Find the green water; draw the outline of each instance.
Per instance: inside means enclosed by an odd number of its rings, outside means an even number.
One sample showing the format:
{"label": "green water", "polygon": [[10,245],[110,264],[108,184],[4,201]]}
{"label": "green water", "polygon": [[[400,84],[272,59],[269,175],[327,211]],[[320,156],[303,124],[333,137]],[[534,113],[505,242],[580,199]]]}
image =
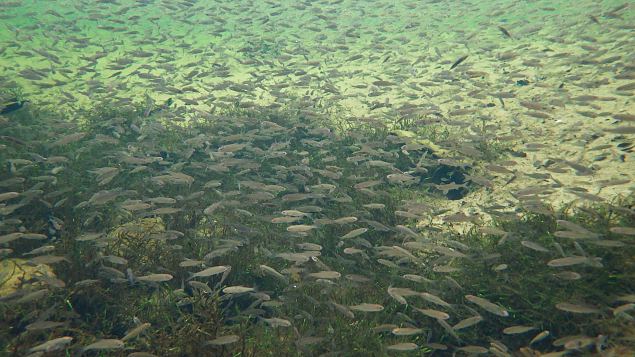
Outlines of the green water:
{"label": "green water", "polygon": [[633,5],[619,1],[282,1],[112,1],[0,1],[0,354],[22,356],[283,356],[484,355],[507,356],[572,355],[627,356],[635,354],[634,335],[635,212],[633,208],[635,86]]}

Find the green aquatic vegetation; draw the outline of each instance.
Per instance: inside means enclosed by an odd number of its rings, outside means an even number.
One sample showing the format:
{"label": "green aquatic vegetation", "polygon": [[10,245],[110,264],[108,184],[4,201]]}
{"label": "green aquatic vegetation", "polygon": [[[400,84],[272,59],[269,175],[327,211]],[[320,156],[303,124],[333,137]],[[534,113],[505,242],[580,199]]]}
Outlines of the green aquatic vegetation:
{"label": "green aquatic vegetation", "polygon": [[272,58],[279,56],[284,45],[275,39],[268,38],[264,37],[259,37],[261,38],[248,41],[239,51],[249,58],[260,60]]}
{"label": "green aquatic vegetation", "polygon": [[13,82],[14,83],[3,83],[0,87],[0,105],[2,105],[8,101],[12,101],[16,100],[20,102],[28,99],[23,88],[17,84]]}
{"label": "green aquatic vegetation", "polygon": [[[435,224],[447,199],[437,185],[461,182],[460,176],[471,169],[439,164],[434,158],[438,153],[425,149],[404,153],[394,133],[363,127],[347,135],[332,129],[328,117],[302,117],[295,109],[275,110],[234,107],[219,115],[240,125],[234,132],[226,121],[201,120],[189,126],[170,122],[171,109],[146,117],[138,110],[94,111],[81,127],[88,133],[60,146],[38,143],[48,154],[70,157],[56,177],[56,194],[46,198],[53,203],[35,206],[24,219],[26,225],[40,225],[44,216],[66,217],[64,231],[55,243],[56,254],[64,255],[69,262],[55,263],[55,273],[68,284],[33,306],[40,312],[48,301],[63,301],[66,310],[78,316],[56,332],[72,335],[81,347],[101,338],[122,338],[137,320],[151,325],[148,331],[125,345],[138,350],[188,355],[212,352],[222,355],[320,354],[338,351],[353,355],[387,355],[387,346],[402,342],[416,342],[420,353],[430,353],[426,343],[432,341],[450,345],[485,344],[482,335],[498,338],[515,350],[528,342],[502,334],[502,327],[521,324],[549,330],[559,337],[582,332],[600,334],[607,328],[580,315],[566,319],[556,305],[563,302],[581,302],[613,307],[612,295],[623,294],[623,285],[632,274],[626,258],[628,250],[609,250],[580,242],[586,255],[602,257],[603,270],[587,263],[574,268],[582,277],[574,282],[555,276],[560,271],[546,264],[559,256],[553,244],[559,242],[566,254],[579,255],[579,247],[554,235],[559,228],[557,219],[574,222],[606,237],[609,226],[634,226],[624,211],[606,206],[568,208],[552,216],[530,209],[516,212],[520,219],[495,218],[493,225],[506,232],[506,236],[484,234],[477,228],[462,236],[446,229],[456,223]],[[319,208],[294,224],[316,225],[305,237],[288,232],[288,225],[270,223],[283,209]],[[415,309],[441,309],[451,316],[451,323],[480,313],[486,321],[454,333]],[[322,251],[302,264],[289,263],[280,253],[299,253],[298,243],[320,244]],[[293,193],[320,195],[279,206],[261,197],[267,184],[281,186],[286,191],[270,195],[283,202]],[[231,265],[229,274],[191,279],[192,274],[204,269],[200,262],[186,268],[179,265],[188,259],[204,261],[205,266]],[[509,317],[496,316],[466,301],[467,293],[487,299],[509,311]],[[29,348],[39,341],[35,334],[19,340],[20,328],[2,336],[15,351]],[[407,184],[394,184],[383,178],[397,170],[407,171],[419,163],[423,168],[414,173],[416,180]],[[423,329],[420,335],[402,336],[372,330],[382,324]],[[342,308],[364,304],[381,304],[382,312],[355,311],[352,320]],[[394,213],[404,209],[404,202],[421,204],[420,218],[407,218]],[[342,239],[348,233],[365,226],[370,219],[390,228],[386,231],[370,227],[358,237]],[[238,167],[228,169],[215,166],[224,146]],[[225,335],[239,335],[239,341],[225,346],[206,346],[206,342]],[[6,321],[28,320],[26,309],[3,310]],[[393,287],[418,292],[406,297],[407,306],[388,293]],[[237,285],[254,288],[256,292],[230,296],[221,289]],[[23,253],[38,247],[38,242],[19,240],[10,246]],[[348,161],[362,150],[373,150],[376,161]],[[285,274],[289,284],[262,272],[261,263]],[[150,274],[168,274],[166,281],[151,283],[134,280]],[[450,303],[452,308],[439,307],[419,294],[425,292]],[[341,272],[340,278],[318,280],[310,274],[322,271]],[[405,244],[429,241],[435,244],[410,251],[395,249]],[[282,144],[285,156],[266,158],[269,147]],[[134,173],[128,159],[141,160],[146,171]],[[551,250],[546,253],[521,244],[525,239]],[[82,237],[91,232],[104,233],[98,244]],[[273,139],[260,131],[271,127],[284,133]],[[270,318],[283,319],[290,327],[270,327]],[[26,157],[26,150],[17,147],[5,157]],[[363,180],[377,183],[366,191],[354,187]],[[355,216],[357,221],[346,224],[333,223],[337,218]],[[23,174],[41,175],[37,165],[22,169]],[[409,273],[431,281],[418,283],[403,277]],[[363,249],[363,254],[346,254],[345,248]],[[173,203],[165,205],[151,201],[162,197]],[[381,209],[367,209],[363,204],[383,204]],[[412,234],[397,230],[398,225],[412,229]],[[628,208],[628,199],[614,204]],[[241,146],[249,134],[251,146]],[[49,319],[66,320],[62,313]],[[256,152],[258,160],[246,162]],[[137,211],[134,204],[148,204]],[[454,252],[466,257],[440,254]],[[103,173],[117,172],[112,178]],[[507,263],[506,269],[493,269]],[[99,141],[106,137],[120,140]]]}
{"label": "green aquatic vegetation", "polygon": [[494,137],[486,138],[479,141],[476,146],[482,153],[482,159],[487,162],[494,162],[499,159],[506,157],[506,154],[510,152],[513,147],[513,143],[499,140]]}
{"label": "green aquatic vegetation", "polygon": [[[475,232],[465,239],[480,243],[484,251],[498,252],[499,257],[489,261],[477,262],[464,261],[459,280],[469,282],[464,288],[474,291],[479,291],[482,296],[510,308],[511,321],[504,321],[508,325],[530,325],[551,331],[555,336],[565,336],[583,332],[590,335],[601,333],[600,324],[576,314],[567,318],[543,318],[547,316],[560,316],[556,304],[564,302],[586,303],[596,306],[612,304],[612,300],[626,283],[627,276],[616,276],[610,272],[621,269],[630,258],[629,252],[603,249],[585,245],[585,254],[602,257],[603,268],[586,265],[571,268],[581,274],[581,278],[570,282],[557,274],[567,268],[550,268],[545,262],[558,253],[552,248],[555,243],[560,243],[567,253],[574,249],[569,242],[559,240],[551,234],[557,229],[553,218],[542,215],[529,215],[521,220],[504,223],[500,226],[509,234],[503,243],[498,239],[482,239],[480,234]],[[562,215],[560,219],[583,224],[589,230],[606,233],[606,226],[601,214],[589,219],[585,210],[571,215]],[[552,254],[532,251],[520,245],[518,240],[528,239],[549,248]],[[497,263],[506,263],[508,268],[498,272],[492,270]],[[491,335],[497,332],[479,330],[479,333]],[[592,211],[599,212],[606,209],[597,207]],[[544,277],[550,277],[546,282]]]}

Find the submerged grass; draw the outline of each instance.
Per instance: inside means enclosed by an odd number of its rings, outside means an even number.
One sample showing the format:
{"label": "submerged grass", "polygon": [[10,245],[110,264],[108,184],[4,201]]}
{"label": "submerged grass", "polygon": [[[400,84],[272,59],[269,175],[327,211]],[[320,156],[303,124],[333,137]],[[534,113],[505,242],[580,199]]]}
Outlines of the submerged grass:
{"label": "submerged grass", "polygon": [[[254,130],[267,121],[285,127],[301,127],[287,138],[290,152],[307,151],[305,158],[318,163],[325,155],[324,148],[301,145],[311,129],[321,126],[332,127],[331,119],[302,115],[296,107],[285,110],[230,108],[215,114],[226,120],[200,119],[188,125],[170,120],[176,113],[167,110],[151,116],[143,106],[120,109],[105,106],[85,113],[79,127],[88,137],[60,147],[51,144],[46,135],[53,125],[71,125],[33,108],[12,115],[4,135],[22,138],[29,145],[10,145],[0,153],[3,163],[15,158],[32,158],[35,152],[72,158],[56,177],[55,194],[46,198],[53,204],[35,204],[27,199],[29,211],[15,210],[26,226],[42,228],[49,216],[64,217],[64,233],[54,241],[57,254],[65,256],[69,263],[55,264],[55,273],[66,284],[50,291],[46,298],[17,305],[9,299],[0,300],[0,343],[6,353],[19,353],[47,339],[48,331],[30,332],[25,327],[36,320],[67,321],[50,336],[72,335],[77,346],[87,345],[99,338],[122,338],[137,320],[152,324],[148,331],[127,342],[127,348],[152,352],[164,356],[279,356],[341,354],[351,356],[377,356],[390,354],[385,347],[399,342],[415,342],[422,347],[432,341],[454,346],[489,343],[489,338],[502,340],[513,352],[527,345],[531,336],[515,337],[501,334],[501,326],[528,325],[560,337],[581,334],[595,336],[611,331],[610,347],[635,349],[631,324],[603,308],[600,319],[564,314],[555,307],[560,302],[582,302],[598,306],[615,306],[615,296],[627,293],[635,272],[633,242],[608,231],[610,226],[635,226],[634,218],[626,208],[633,207],[632,198],[583,208],[566,207],[553,216],[524,212],[520,219],[495,218],[492,225],[506,231],[505,238],[481,233],[477,228],[463,235],[447,231],[429,233],[444,244],[461,243],[471,247],[468,260],[443,256],[431,250],[417,251],[418,265],[397,259],[398,268],[384,267],[368,257],[350,257],[340,253],[344,245],[339,239],[348,229],[332,225],[320,228],[301,241],[322,244],[323,254],[309,266],[315,270],[331,270],[366,276],[370,281],[362,283],[343,277],[337,282],[310,281],[281,260],[270,263],[278,272],[290,267],[288,286],[259,272],[259,265],[281,252],[293,251],[296,242],[281,226],[271,226],[268,206],[237,201],[204,216],[197,201],[202,197],[209,202],[232,199],[212,189],[193,192],[185,185],[151,187],[149,194],[177,197],[182,203],[178,212],[163,216],[152,225],[143,224],[144,215],[136,215],[108,203],[98,210],[83,209],[96,190],[103,188],[144,191],[153,183],[148,177],[124,172],[97,189],[93,177],[86,172],[101,167],[124,167],[116,153],[129,151],[128,143],[137,143],[155,156],[189,163],[188,159],[206,155],[204,147],[228,143],[227,120],[245,123],[237,136]],[[351,206],[323,205],[327,217],[360,216],[392,227],[405,222],[392,214],[405,200],[431,202],[426,175],[413,185],[385,187],[373,197],[353,189],[354,180],[338,188],[343,200],[350,198]],[[480,313],[486,321],[453,335],[433,319],[417,313],[414,308],[435,308],[419,297],[408,297],[408,305],[397,304],[386,292],[395,286],[437,294],[453,304],[449,312],[460,319]],[[526,239],[549,248],[558,243],[565,252],[603,257],[603,267],[581,266],[581,279],[571,282],[555,276],[558,270],[545,265],[551,254],[532,251],[518,243]],[[621,249],[579,244],[554,237],[558,219],[574,222],[597,234],[627,242]],[[216,286],[221,278],[210,278],[210,293],[189,286],[190,272],[178,265],[186,258],[203,259],[209,266],[223,264],[233,268],[222,286]],[[328,154],[334,158],[328,164],[342,168],[346,175],[378,176],[371,168],[346,161],[360,146],[352,137],[330,143]],[[175,278],[167,284],[132,285],[128,277],[104,269],[103,255],[113,255],[126,259],[125,266],[138,275],[169,272]],[[497,302],[509,311],[510,317],[502,319],[463,302],[467,293]],[[363,238],[375,247],[400,245],[409,238],[370,230]],[[391,133],[386,127],[362,124],[353,132],[366,141],[386,140]],[[222,294],[219,287],[232,285],[255,286],[263,295],[256,300]],[[349,306],[364,302],[380,304],[386,308],[382,313],[354,312],[355,318],[348,317],[332,303]],[[197,180],[219,179],[224,187],[238,187],[242,177],[211,170],[203,174],[191,172]],[[422,328],[419,336],[399,337],[372,329],[385,323]],[[449,130],[433,126],[417,129],[417,136],[434,142],[449,140]],[[36,164],[15,169],[2,168],[2,180],[10,180],[15,174],[41,176],[41,168]],[[265,178],[276,177],[276,165],[287,164],[282,158],[261,163],[259,174]],[[76,239],[87,232],[106,232],[105,247]],[[241,337],[237,344],[213,347],[205,342],[230,333]],[[487,158],[494,159],[502,150],[502,143],[483,141]],[[292,321],[290,328],[270,328],[264,319],[275,316]],[[18,241],[10,246],[19,253],[39,247],[37,242]],[[402,278],[404,271],[435,280],[429,283],[416,283]],[[432,271],[434,266],[450,264],[460,269],[444,276]],[[382,203],[387,208],[370,212],[362,210],[361,203]],[[185,234],[175,243],[163,235],[171,229]],[[197,139],[194,152],[184,153],[183,141]],[[437,184],[452,177],[456,171],[445,168]],[[550,339],[533,346],[551,351]],[[398,152],[398,144],[387,143],[385,152]],[[279,305],[259,306],[274,296]],[[426,346],[417,351],[423,355],[436,353]],[[439,165],[429,164],[428,172],[442,171]],[[364,245],[364,241],[352,239],[350,245]],[[143,136],[153,136],[150,143],[138,139]],[[493,270],[498,264],[507,264],[507,269]],[[109,355],[125,355],[127,351],[113,351]],[[213,250],[218,254],[205,258]]]}

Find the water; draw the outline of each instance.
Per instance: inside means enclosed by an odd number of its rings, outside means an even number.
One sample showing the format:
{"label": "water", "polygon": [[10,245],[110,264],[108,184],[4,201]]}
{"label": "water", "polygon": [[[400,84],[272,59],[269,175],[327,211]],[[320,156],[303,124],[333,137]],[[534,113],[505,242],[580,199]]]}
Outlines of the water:
{"label": "water", "polygon": [[555,353],[582,355],[632,355],[634,294],[633,138],[635,114],[632,99],[635,88],[633,5],[620,1],[585,2],[347,1],[287,2],[123,1],[21,1],[0,3],[0,161],[0,303],[2,352],[11,355],[213,356],[228,355],[532,355]]}

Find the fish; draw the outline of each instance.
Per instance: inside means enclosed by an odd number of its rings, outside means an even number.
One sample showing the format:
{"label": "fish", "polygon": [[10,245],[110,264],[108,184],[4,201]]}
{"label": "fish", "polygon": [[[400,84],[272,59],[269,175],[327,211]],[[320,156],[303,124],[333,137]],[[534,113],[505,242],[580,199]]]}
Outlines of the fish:
{"label": "fish", "polygon": [[564,267],[583,264],[589,263],[590,259],[588,257],[584,256],[571,256],[569,257],[559,258],[551,260],[547,263],[548,266],[553,267]]}
{"label": "fish", "polygon": [[465,295],[465,298],[469,301],[477,305],[487,311],[495,315],[502,317],[508,317],[509,315],[508,311],[500,306],[493,303],[486,299],[482,298],[472,295]]}
{"label": "fish", "polygon": [[535,251],[548,253],[550,251],[538,243],[526,240],[522,240],[524,241],[521,241],[521,245]]}
{"label": "fish", "polygon": [[[168,344],[174,354],[238,354],[243,346],[257,354],[296,350],[301,354],[373,355],[407,351],[445,355],[491,354],[496,356],[576,353],[609,354],[622,348],[619,337],[604,345],[613,325],[630,324],[633,315],[630,286],[633,227],[632,188],[633,114],[630,106],[635,74],[628,48],[631,30],[629,4],[597,5],[597,13],[563,18],[552,4],[530,9],[512,3],[495,8],[457,7],[459,16],[442,15],[444,7],[413,1],[394,5],[381,0],[367,7],[348,1],[275,3],[208,2],[191,0],[122,2],[104,0],[74,2],[62,11],[15,1],[0,2],[0,18],[8,19],[7,36],[0,37],[0,109],[30,99],[28,106],[0,115],[0,154],[3,160],[0,183],[0,255],[1,281],[18,278],[12,293],[2,296],[5,317],[27,333],[0,333],[17,354],[67,332],[67,327],[81,327],[55,354],[81,354],[81,348],[102,338],[119,339],[125,346],[86,354],[160,355]],[[111,307],[98,324],[69,324],[105,291]],[[170,322],[169,330],[145,323],[124,312],[144,312],[150,300],[153,315]],[[408,15],[424,13],[439,19],[438,29],[464,28],[442,36],[430,35],[427,19]],[[558,324],[556,346],[535,328]],[[572,323],[557,323],[571,318],[581,320],[595,335],[581,336]],[[178,336],[197,327],[196,344]],[[467,61],[477,54],[493,55],[494,61]],[[532,305],[537,296],[553,304]],[[415,36],[425,37],[426,46],[419,46]],[[252,24],[266,35],[253,36]],[[588,298],[590,288],[600,293]]]}
{"label": "fish", "polygon": [[284,283],[288,283],[288,278],[273,268],[263,264],[259,265],[260,270],[265,274],[273,277]]}
{"label": "fish", "polygon": [[312,273],[308,274],[308,276],[313,278],[320,279],[337,279],[341,277],[341,273],[340,273],[336,271],[322,271],[320,272]]}
{"label": "fish", "polygon": [[188,279],[189,280],[196,278],[202,277],[204,278],[223,273],[227,272],[231,270],[231,266],[226,266],[223,265],[219,266],[212,266],[195,273],[192,273]]}
{"label": "fish", "polygon": [[206,342],[203,344],[207,345],[222,346],[238,342],[240,339],[240,337],[236,335],[223,335],[225,336],[220,336]]}
{"label": "fish", "polygon": [[349,306],[349,309],[356,311],[365,312],[379,312],[384,310],[383,306],[379,304],[365,303],[361,303],[363,304],[353,305]]}
{"label": "fish", "polygon": [[468,58],[469,55],[465,55],[460,57],[451,65],[450,70],[453,70],[455,68]]}
{"label": "fish", "polygon": [[609,230],[612,233],[622,235],[635,236],[635,227],[610,227]]}
{"label": "fish", "polygon": [[300,243],[296,244],[297,247],[304,250],[315,251],[319,251],[323,249],[323,248],[321,245],[312,243]]}
{"label": "fish", "polygon": [[16,300],[11,302],[18,304],[23,304],[30,303],[34,301],[38,300],[46,296],[51,292],[47,289],[38,289],[40,290],[36,290],[29,292]]}
{"label": "fish", "polygon": [[397,351],[401,352],[412,351],[418,349],[419,347],[417,344],[409,342],[400,342],[402,343],[398,343],[391,345],[387,346],[386,349],[392,351]]}
{"label": "fish", "polygon": [[10,200],[16,198],[20,196],[20,193],[16,192],[3,192],[5,193],[0,193],[0,202],[2,202]]}
{"label": "fish", "polygon": [[470,345],[466,346],[460,347],[455,350],[459,351],[464,352],[468,354],[484,354],[490,352],[487,348],[480,346],[473,345]]}
{"label": "fish", "polygon": [[456,331],[473,326],[483,321],[483,317],[479,315],[477,315],[462,320],[457,323],[453,326],[452,325],[452,329]]}
{"label": "fish", "polygon": [[124,341],[117,339],[102,339],[97,341],[82,348],[80,354],[82,354],[88,351],[95,350],[108,350],[123,349],[125,345]]}
{"label": "fish", "polygon": [[622,315],[622,316],[626,315],[627,312],[635,309],[635,303],[628,303],[619,306],[613,309],[613,314],[614,316],[618,316]]}
{"label": "fish", "polygon": [[436,310],[430,309],[423,309],[415,308],[415,310],[420,312],[425,315],[438,320],[446,320],[450,318],[450,315],[444,312]]}
{"label": "fish", "polygon": [[450,309],[451,305],[437,296],[426,292],[420,293],[420,297],[430,302]]}
{"label": "fish", "polygon": [[557,309],[568,312],[582,314],[587,314],[600,313],[600,310],[597,308],[589,305],[575,304],[567,302],[562,302],[555,305]]}
{"label": "fish", "polygon": [[563,271],[561,272],[553,274],[558,278],[565,280],[577,280],[581,278],[582,277],[579,273],[571,271]]}
{"label": "fish", "polygon": [[65,336],[56,338],[43,343],[39,345],[33,347],[28,350],[28,353],[43,352],[45,353],[57,351],[63,349],[72,342],[73,338],[69,336]]}
{"label": "fish", "polygon": [[391,287],[389,287],[387,291],[390,296],[398,302],[403,305],[407,305],[408,304],[406,299],[400,294],[399,295],[399,290]]}
{"label": "fish", "polygon": [[399,328],[396,328],[392,329],[391,333],[396,336],[410,336],[420,334],[422,334],[424,330],[419,328],[397,327]]}
{"label": "fish", "polygon": [[404,279],[412,281],[419,283],[429,283],[433,281],[422,276],[414,274],[406,274],[402,276]]}
{"label": "fish", "polygon": [[363,234],[367,232],[368,230],[368,228],[357,228],[359,229],[355,229],[345,234],[344,236],[340,237],[340,239],[349,239],[354,238]]}
{"label": "fish", "polygon": [[517,326],[512,326],[505,328],[502,332],[507,335],[511,335],[522,334],[536,329],[536,328],[532,326],[528,326],[516,325]]}
{"label": "fish", "polygon": [[262,321],[264,321],[269,326],[273,328],[284,327],[288,327],[293,326],[291,322],[285,319],[273,317],[274,318],[263,318]]}
{"label": "fish", "polygon": [[318,227],[314,226],[315,225],[305,225],[301,224],[303,225],[296,225],[288,226],[287,229],[288,232],[297,233],[305,233]]}
{"label": "fish", "polygon": [[151,323],[142,323],[127,332],[124,337],[121,338],[121,341],[124,342],[131,340],[139,336],[140,335],[150,327],[151,327]]}
{"label": "fish", "polygon": [[537,343],[543,340],[549,336],[550,335],[550,331],[546,330],[544,331],[542,331],[534,336],[529,343],[530,346],[535,343]]}
{"label": "fish", "polygon": [[37,321],[30,324],[25,327],[27,331],[43,330],[55,328],[61,326],[62,326],[66,323],[63,322],[47,321]]}
{"label": "fish", "polygon": [[187,259],[183,261],[182,261],[178,264],[180,268],[181,267],[185,268],[190,267],[201,266],[205,263],[204,262],[203,260],[197,260]]}
{"label": "fish", "polygon": [[251,287],[239,286],[229,286],[224,288],[223,288],[222,292],[226,294],[241,294],[255,291],[255,289]]}
{"label": "fish", "polygon": [[498,26],[498,28],[501,32],[503,34],[507,37],[511,39],[513,39],[512,35],[510,33],[507,29],[502,26]]}
{"label": "fish", "polygon": [[143,282],[153,282],[151,283],[160,282],[165,282],[173,279],[173,276],[169,274],[148,274],[150,275],[140,276],[136,277],[136,280]]}
{"label": "fish", "polygon": [[333,301],[329,301],[330,305],[339,313],[344,316],[350,319],[354,319],[355,317],[354,313],[349,308],[349,307],[339,304]]}

